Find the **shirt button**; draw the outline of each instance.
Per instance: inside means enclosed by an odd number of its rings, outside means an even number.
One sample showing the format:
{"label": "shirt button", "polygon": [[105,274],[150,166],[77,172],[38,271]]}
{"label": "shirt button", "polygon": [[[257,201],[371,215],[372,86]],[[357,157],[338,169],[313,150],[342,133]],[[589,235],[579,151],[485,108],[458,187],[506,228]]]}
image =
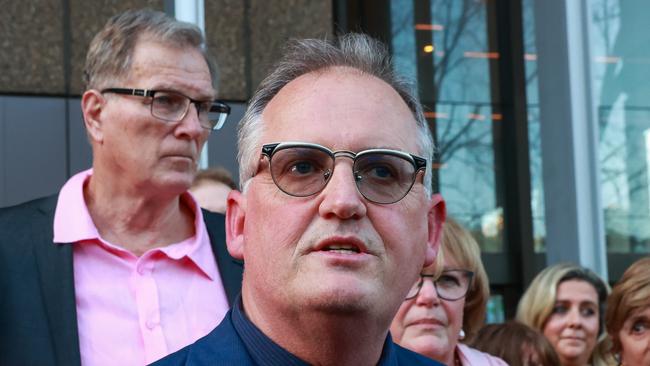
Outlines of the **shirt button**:
{"label": "shirt button", "polygon": [[141,264],[138,268],[138,273],[142,275],[148,274],[151,273],[151,272],[153,268],[153,263],[143,263],[145,264]]}
{"label": "shirt button", "polygon": [[159,325],[159,322],[153,319],[148,319],[145,324],[148,329],[151,330],[155,328],[155,327]]}

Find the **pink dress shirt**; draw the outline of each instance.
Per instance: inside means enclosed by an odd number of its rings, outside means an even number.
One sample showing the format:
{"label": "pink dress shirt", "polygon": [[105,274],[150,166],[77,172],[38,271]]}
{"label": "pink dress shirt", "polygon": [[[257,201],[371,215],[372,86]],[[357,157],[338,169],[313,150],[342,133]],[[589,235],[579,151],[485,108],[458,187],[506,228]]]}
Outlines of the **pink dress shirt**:
{"label": "pink dress shirt", "polygon": [[499,357],[493,356],[475,349],[463,344],[459,343],[457,346],[457,352],[462,365],[465,366],[509,366],[506,362]]}
{"label": "pink dress shirt", "polygon": [[101,237],[90,216],[83,195],[84,186],[93,170],[87,170],[72,177],[61,189],[54,217],[54,242],[58,245],[62,243],[73,243],[74,280],[81,359],[82,365],[144,365],[155,361],[192,343],[212,330],[222,320],[229,306],[217,267],[201,212],[191,195],[186,193],[181,196],[182,202],[193,209],[195,216],[195,235],[180,242],[164,247],[149,250],[139,257],[121,247],[116,243],[110,243]]}

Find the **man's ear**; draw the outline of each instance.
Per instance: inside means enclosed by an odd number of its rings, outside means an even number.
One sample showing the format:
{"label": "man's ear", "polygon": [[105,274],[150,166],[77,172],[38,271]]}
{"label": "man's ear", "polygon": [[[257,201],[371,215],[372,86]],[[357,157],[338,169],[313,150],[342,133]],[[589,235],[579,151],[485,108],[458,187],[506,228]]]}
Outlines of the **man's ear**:
{"label": "man's ear", "polygon": [[244,260],[244,246],[245,242],[244,231],[246,211],[246,196],[237,190],[232,190],[229,194],[227,198],[226,223],[226,241],[228,250],[231,256],[237,259]]}
{"label": "man's ear", "polygon": [[98,90],[91,89],[84,92],[81,101],[81,108],[84,118],[84,122],[88,136],[93,140],[100,143],[103,140],[102,121],[101,115],[106,101],[102,94]]}
{"label": "man's ear", "polygon": [[440,194],[433,194],[430,201],[430,206],[427,219],[428,219],[428,232],[427,251],[426,251],[424,267],[430,266],[434,261],[439,251],[442,229],[446,216],[446,207],[445,202]]}

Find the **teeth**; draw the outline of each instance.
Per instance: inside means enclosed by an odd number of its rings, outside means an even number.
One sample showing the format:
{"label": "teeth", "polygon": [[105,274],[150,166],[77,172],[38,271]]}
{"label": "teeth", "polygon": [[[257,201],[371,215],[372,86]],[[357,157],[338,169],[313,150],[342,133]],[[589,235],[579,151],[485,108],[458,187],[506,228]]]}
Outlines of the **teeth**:
{"label": "teeth", "polygon": [[339,253],[348,253],[351,251],[357,253],[359,253],[359,249],[353,246],[343,245],[329,245],[331,246],[327,246],[324,250],[329,251],[333,251]]}

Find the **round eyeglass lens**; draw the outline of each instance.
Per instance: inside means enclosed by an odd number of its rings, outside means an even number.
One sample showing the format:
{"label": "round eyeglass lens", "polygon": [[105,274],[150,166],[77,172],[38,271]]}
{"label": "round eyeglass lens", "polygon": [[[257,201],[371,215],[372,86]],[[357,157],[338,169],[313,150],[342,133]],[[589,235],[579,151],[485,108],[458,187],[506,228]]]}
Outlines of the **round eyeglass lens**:
{"label": "round eyeglass lens", "polygon": [[396,202],[403,198],[409,191],[413,184],[415,177],[415,169],[413,164],[408,160],[400,156],[382,152],[368,152],[356,157],[354,169],[356,183],[360,193],[369,200],[374,202],[387,204]]}
{"label": "round eyeglass lens", "polygon": [[471,275],[465,271],[459,271],[454,270],[443,272],[435,282],[437,292],[440,297],[447,300],[456,300],[462,298],[467,293],[471,279]]}
{"label": "round eyeglass lens", "polygon": [[270,166],[272,177],[276,185],[284,192],[290,195],[301,197],[308,196],[316,193],[323,189],[330,178],[334,163],[332,156],[323,150],[313,147],[292,147],[280,148],[274,152],[270,160]]}

